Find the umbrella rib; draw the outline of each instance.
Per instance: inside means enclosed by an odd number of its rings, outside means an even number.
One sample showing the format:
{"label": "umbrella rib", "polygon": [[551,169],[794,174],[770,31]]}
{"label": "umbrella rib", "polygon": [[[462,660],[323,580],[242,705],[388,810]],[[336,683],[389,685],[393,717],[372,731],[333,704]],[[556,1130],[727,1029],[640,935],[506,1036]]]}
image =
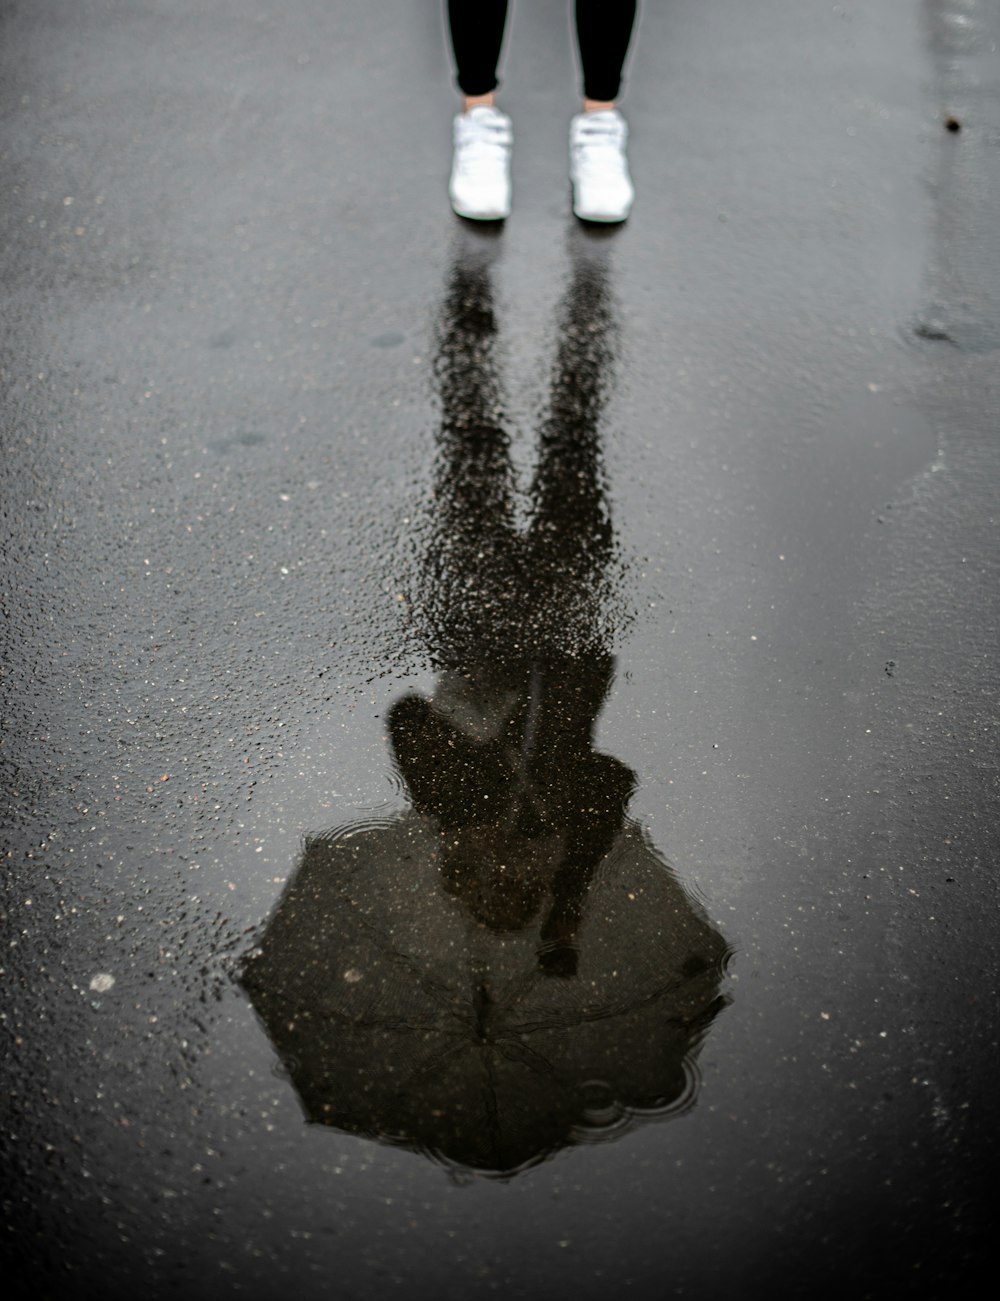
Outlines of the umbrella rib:
{"label": "umbrella rib", "polygon": [[409,1020],[398,1017],[379,1016],[375,1017],[353,1017],[339,1011],[329,1011],[324,1014],[324,1020],[350,1028],[368,1030],[383,1030],[396,1031],[400,1030],[423,1031],[433,1030],[445,1034],[437,1020]]}
{"label": "umbrella rib", "polygon": [[403,1084],[409,1084],[433,1073],[447,1061],[469,1046],[468,1039],[456,1037],[455,1042],[443,1046],[406,1077]]}
{"label": "umbrella rib", "polygon": [[391,959],[396,959],[415,980],[439,1005],[449,1010],[453,1000],[454,991],[447,985],[442,982],[433,980],[407,955],[397,948],[388,937],[364,917],[360,916],[358,920],[361,928],[366,931],[383,954]]}
{"label": "umbrella rib", "polygon": [[604,1005],[594,1009],[584,1008],[570,1015],[554,1011],[546,1017],[528,1021],[523,1021],[511,1026],[512,1030],[519,1035],[532,1033],[554,1028],[567,1028],[617,1016],[646,1007],[656,1001],[667,992],[686,982],[678,982],[672,979],[656,987],[645,996],[636,1000],[620,1000],[616,1003]]}
{"label": "umbrella rib", "polygon": [[497,1050],[508,1060],[517,1062],[526,1065],[537,1073],[545,1076],[554,1081],[558,1082],[559,1077],[552,1063],[540,1053],[526,1044],[519,1038],[506,1038],[496,1043]]}
{"label": "umbrella rib", "polygon": [[497,1094],[496,1080],[491,1058],[487,1057],[485,1064],[487,1079],[487,1085],[484,1089],[485,1119],[492,1133],[492,1138],[495,1150],[500,1148],[501,1133],[500,1109]]}

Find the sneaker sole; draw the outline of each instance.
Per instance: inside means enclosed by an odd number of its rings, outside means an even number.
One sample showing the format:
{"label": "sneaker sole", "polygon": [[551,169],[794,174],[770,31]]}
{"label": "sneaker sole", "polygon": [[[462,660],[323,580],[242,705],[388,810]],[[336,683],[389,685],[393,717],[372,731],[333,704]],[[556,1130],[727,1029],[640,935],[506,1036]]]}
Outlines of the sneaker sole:
{"label": "sneaker sole", "polygon": [[499,211],[486,213],[466,211],[452,202],[451,206],[455,214],[465,220],[483,222],[499,222],[505,220],[510,214],[509,210],[503,212]]}
{"label": "sneaker sole", "polygon": [[610,225],[615,224],[624,224],[628,219],[629,214],[619,215],[606,215],[584,214],[574,209],[574,214],[578,220],[586,223]]}
{"label": "sneaker sole", "polygon": [[587,213],[581,212],[573,201],[571,195],[571,206],[574,216],[582,222],[605,225],[616,224],[622,224],[626,222],[631,212],[631,205],[624,214],[620,213]]}

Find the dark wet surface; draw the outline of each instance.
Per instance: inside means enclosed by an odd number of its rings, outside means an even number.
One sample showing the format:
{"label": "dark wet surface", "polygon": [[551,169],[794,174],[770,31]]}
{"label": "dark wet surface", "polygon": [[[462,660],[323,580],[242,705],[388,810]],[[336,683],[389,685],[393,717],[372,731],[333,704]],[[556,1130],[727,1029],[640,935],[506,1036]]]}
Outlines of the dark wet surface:
{"label": "dark wet surface", "polygon": [[501,235],[459,228],[444,204],[451,97],[440,25],[432,6],[165,0],[147,5],[40,2],[3,11],[4,773],[7,910],[3,1005],[9,1098],[2,1126],[7,1272],[19,1296],[487,1296],[944,1296],[988,1261],[996,1036],[998,339],[996,10],[980,3],[647,4],[626,97],[639,198],[627,228],[601,237],[571,225],[562,171],[574,73],[562,7],[521,6],[511,35],[505,103],[516,119],[515,212]]}

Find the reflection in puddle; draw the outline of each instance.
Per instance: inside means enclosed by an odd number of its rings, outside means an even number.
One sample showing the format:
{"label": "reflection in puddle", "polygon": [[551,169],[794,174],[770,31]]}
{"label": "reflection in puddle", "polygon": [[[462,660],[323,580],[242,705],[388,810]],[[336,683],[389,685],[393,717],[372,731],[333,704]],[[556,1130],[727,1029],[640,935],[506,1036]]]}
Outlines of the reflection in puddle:
{"label": "reflection in puddle", "polygon": [[412,692],[394,702],[388,736],[411,809],[391,817],[354,822],[308,840],[300,863],[243,974],[243,982],[312,1121],[426,1153],[453,1169],[509,1176],[573,1144],[615,1137],[647,1119],[681,1113],[695,1101],[697,1047],[725,1000],[719,993],[726,946],[638,826],[625,816],[636,776],[623,763],[594,749],[594,727],[612,682],[613,531],[604,490],[597,428],[611,376],[613,328],[603,244],[578,235],[538,454],[528,528],[516,528],[513,475],[493,352],[496,331],[490,271],[497,241],[470,233],[452,269],[440,328],[436,371],[442,403],[434,535],[426,550],[417,602],[421,629],[440,673],[430,699]]}

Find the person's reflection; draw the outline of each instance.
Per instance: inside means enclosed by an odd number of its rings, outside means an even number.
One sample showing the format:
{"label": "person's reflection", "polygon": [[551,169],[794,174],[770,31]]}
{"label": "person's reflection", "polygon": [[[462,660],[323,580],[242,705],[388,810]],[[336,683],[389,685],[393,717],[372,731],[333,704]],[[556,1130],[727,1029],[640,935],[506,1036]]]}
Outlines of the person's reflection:
{"label": "person's reflection", "polygon": [[577,245],[572,277],[558,321],[559,340],[547,412],[541,424],[530,524],[523,533],[514,528],[514,480],[493,357],[496,326],[489,272],[490,242],[481,238],[453,267],[439,338],[437,373],[442,404],[436,534],[428,553],[418,604],[441,676],[431,701],[412,694],[396,703],[389,718],[393,753],[415,808],[436,820],[442,836],[442,883],[484,924],[499,932],[523,929],[542,911],[540,962],[545,971],[569,976],[577,967],[575,941],[591,878],[622,826],[635,775],[618,760],[594,750],[593,731],[613,675],[604,607],[613,536],[602,480],[597,426],[609,382],[611,317],[600,246]]}
{"label": "person's reflection", "polygon": [[612,315],[600,245],[580,234],[558,323],[559,337],[526,528],[516,527],[514,479],[493,352],[496,332],[489,271],[494,244],[480,235],[452,267],[438,340],[436,371],[441,401],[433,535],[425,550],[412,604],[439,676],[430,697],[408,692],[391,707],[388,738],[412,808],[389,819],[352,823],[308,839],[301,860],[241,977],[312,1121],[430,1154],[450,1168],[510,1176],[574,1143],[614,1138],[650,1117],[679,1114],[693,1103],[697,1085],[693,1058],[718,1009],[726,944],[626,812],[636,776],[624,763],[595,749],[594,730],[613,676],[615,538],[603,483],[598,431],[612,370]]}

